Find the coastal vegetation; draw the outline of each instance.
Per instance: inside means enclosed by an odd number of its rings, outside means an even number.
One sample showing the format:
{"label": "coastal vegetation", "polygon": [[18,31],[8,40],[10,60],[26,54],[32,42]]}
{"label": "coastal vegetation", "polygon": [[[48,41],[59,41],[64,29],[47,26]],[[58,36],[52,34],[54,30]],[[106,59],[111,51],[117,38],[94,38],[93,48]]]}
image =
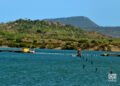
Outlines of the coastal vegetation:
{"label": "coastal vegetation", "polygon": [[84,50],[99,50],[110,51],[114,50],[111,48],[117,48],[118,52],[119,51],[120,45],[120,41],[117,37],[116,39],[102,34],[98,33],[94,31],[86,31],[82,29],[84,28],[78,28],[74,26],[70,25],[61,24],[58,22],[50,22],[42,20],[41,21],[39,20],[21,19],[15,21],[6,23],[0,23],[0,46],[2,47],[6,46],[7,47],[19,47],[17,48],[23,47],[30,48],[55,49],[67,49],[71,50],[80,48]]}

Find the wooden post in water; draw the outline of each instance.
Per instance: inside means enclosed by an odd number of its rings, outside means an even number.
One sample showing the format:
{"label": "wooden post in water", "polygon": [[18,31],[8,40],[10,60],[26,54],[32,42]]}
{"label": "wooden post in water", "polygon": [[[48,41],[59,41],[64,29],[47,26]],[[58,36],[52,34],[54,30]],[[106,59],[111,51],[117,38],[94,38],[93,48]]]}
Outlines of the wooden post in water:
{"label": "wooden post in water", "polygon": [[84,61],[85,57],[83,55],[82,59],[83,63],[82,67],[83,67],[84,70],[86,66]]}
{"label": "wooden post in water", "polygon": [[91,64],[93,64],[92,58],[92,54],[91,57]]}
{"label": "wooden post in water", "polygon": [[82,56],[83,61],[84,60],[84,56]]}
{"label": "wooden post in water", "polygon": [[83,69],[84,69],[86,65],[83,63]]}
{"label": "wooden post in water", "polygon": [[110,64],[110,72],[112,75],[112,61]]}
{"label": "wooden post in water", "polygon": [[91,59],[91,64],[93,64],[93,61]]}
{"label": "wooden post in water", "polygon": [[86,63],[88,61],[87,57],[86,59]]}
{"label": "wooden post in water", "polygon": [[97,65],[97,61],[96,63],[96,67],[95,72],[99,71],[98,70]]}

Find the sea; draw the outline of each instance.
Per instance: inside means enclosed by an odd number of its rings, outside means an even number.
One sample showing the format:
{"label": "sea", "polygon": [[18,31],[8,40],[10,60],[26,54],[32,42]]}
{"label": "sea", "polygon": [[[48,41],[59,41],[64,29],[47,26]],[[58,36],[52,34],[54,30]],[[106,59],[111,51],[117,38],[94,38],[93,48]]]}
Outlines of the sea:
{"label": "sea", "polygon": [[[120,86],[120,57],[116,56],[101,56],[101,54],[106,53],[116,53],[120,54],[120,52],[114,52],[94,51],[82,51],[82,55],[81,57],[77,56],[77,51],[75,50],[64,50],[44,49],[36,49],[36,52],[34,53],[26,53],[6,52],[0,52],[0,86]],[[22,48],[0,48],[1,49],[8,49],[19,50]]]}

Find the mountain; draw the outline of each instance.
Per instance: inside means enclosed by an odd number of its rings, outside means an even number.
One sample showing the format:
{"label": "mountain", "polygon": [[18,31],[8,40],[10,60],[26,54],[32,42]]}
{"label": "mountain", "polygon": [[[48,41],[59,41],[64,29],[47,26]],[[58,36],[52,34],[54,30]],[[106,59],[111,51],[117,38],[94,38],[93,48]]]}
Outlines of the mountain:
{"label": "mountain", "polygon": [[120,27],[104,27],[100,26],[98,27],[86,27],[85,30],[87,30],[91,31],[92,30],[103,34],[117,38],[120,38]]}
{"label": "mountain", "polygon": [[[84,30],[71,25],[59,24],[61,23],[55,22],[50,22],[42,20],[43,21],[37,20],[32,20],[26,19],[28,20],[20,19],[15,21],[6,23],[0,23],[0,46],[17,47],[28,47],[45,48],[57,48],[59,47],[63,49],[76,49],[80,47],[83,49],[86,49],[90,47],[92,48],[94,43],[94,46],[97,46],[100,42],[102,45],[104,41],[111,39],[111,37],[98,33],[94,31],[86,31]],[[101,47],[103,45],[99,46]],[[103,48],[99,48],[102,49],[104,49]],[[109,43],[108,41],[107,43]]]}
{"label": "mountain", "polygon": [[13,35],[17,36],[19,33],[20,35],[23,34],[30,36],[32,34],[34,34],[34,37],[39,36],[37,37],[41,37],[40,38],[44,36],[45,37],[59,37],[57,38],[62,37],[60,38],[64,37],[68,38],[67,37],[75,39],[76,38],[105,38],[109,37],[102,34],[98,33],[94,31],[86,31],[84,30],[71,25],[60,24],[59,22],[50,22],[42,20],[43,21],[37,20],[28,20],[20,19],[12,22],[5,23],[1,23],[0,26],[0,31],[1,35],[4,35],[5,37],[10,34],[13,36]]}
{"label": "mountain", "polygon": [[60,22],[62,24],[70,24],[75,26],[79,28],[84,27],[98,27],[98,25],[96,24],[88,18],[83,16],[79,16],[77,17],[73,17],[63,18],[49,19],[45,19],[45,20],[53,22]]}
{"label": "mountain", "polygon": [[60,22],[62,24],[70,24],[75,26],[79,28],[86,29],[84,30],[89,30],[92,31],[90,30],[94,31],[104,34],[110,36],[119,38],[120,36],[119,32],[120,34],[120,27],[108,27],[100,26],[98,25],[88,18],[83,16],[77,16],[75,17],[71,17],[63,18],[49,19],[44,19],[47,21],[56,22]]}

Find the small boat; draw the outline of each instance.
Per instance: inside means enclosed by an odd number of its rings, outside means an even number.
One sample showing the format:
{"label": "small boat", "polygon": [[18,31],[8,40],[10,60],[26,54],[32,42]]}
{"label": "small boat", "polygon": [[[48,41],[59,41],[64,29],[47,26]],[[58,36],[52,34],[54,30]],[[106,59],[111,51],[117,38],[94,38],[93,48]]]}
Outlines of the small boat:
{"label": "small boat", "polygon": [[35,48],[32,50],[31,50],[28,48],[24,48],[21,50],[25,53],[35,53]]}
{"label": "small boat", "polygon": [[35,49],[31,50],[28,48],[24,48],[21,50],[11,50],[7,49],[9,50],[5,49],[0,49],[0,52],[12,52],[25,53],[35,53]]}

